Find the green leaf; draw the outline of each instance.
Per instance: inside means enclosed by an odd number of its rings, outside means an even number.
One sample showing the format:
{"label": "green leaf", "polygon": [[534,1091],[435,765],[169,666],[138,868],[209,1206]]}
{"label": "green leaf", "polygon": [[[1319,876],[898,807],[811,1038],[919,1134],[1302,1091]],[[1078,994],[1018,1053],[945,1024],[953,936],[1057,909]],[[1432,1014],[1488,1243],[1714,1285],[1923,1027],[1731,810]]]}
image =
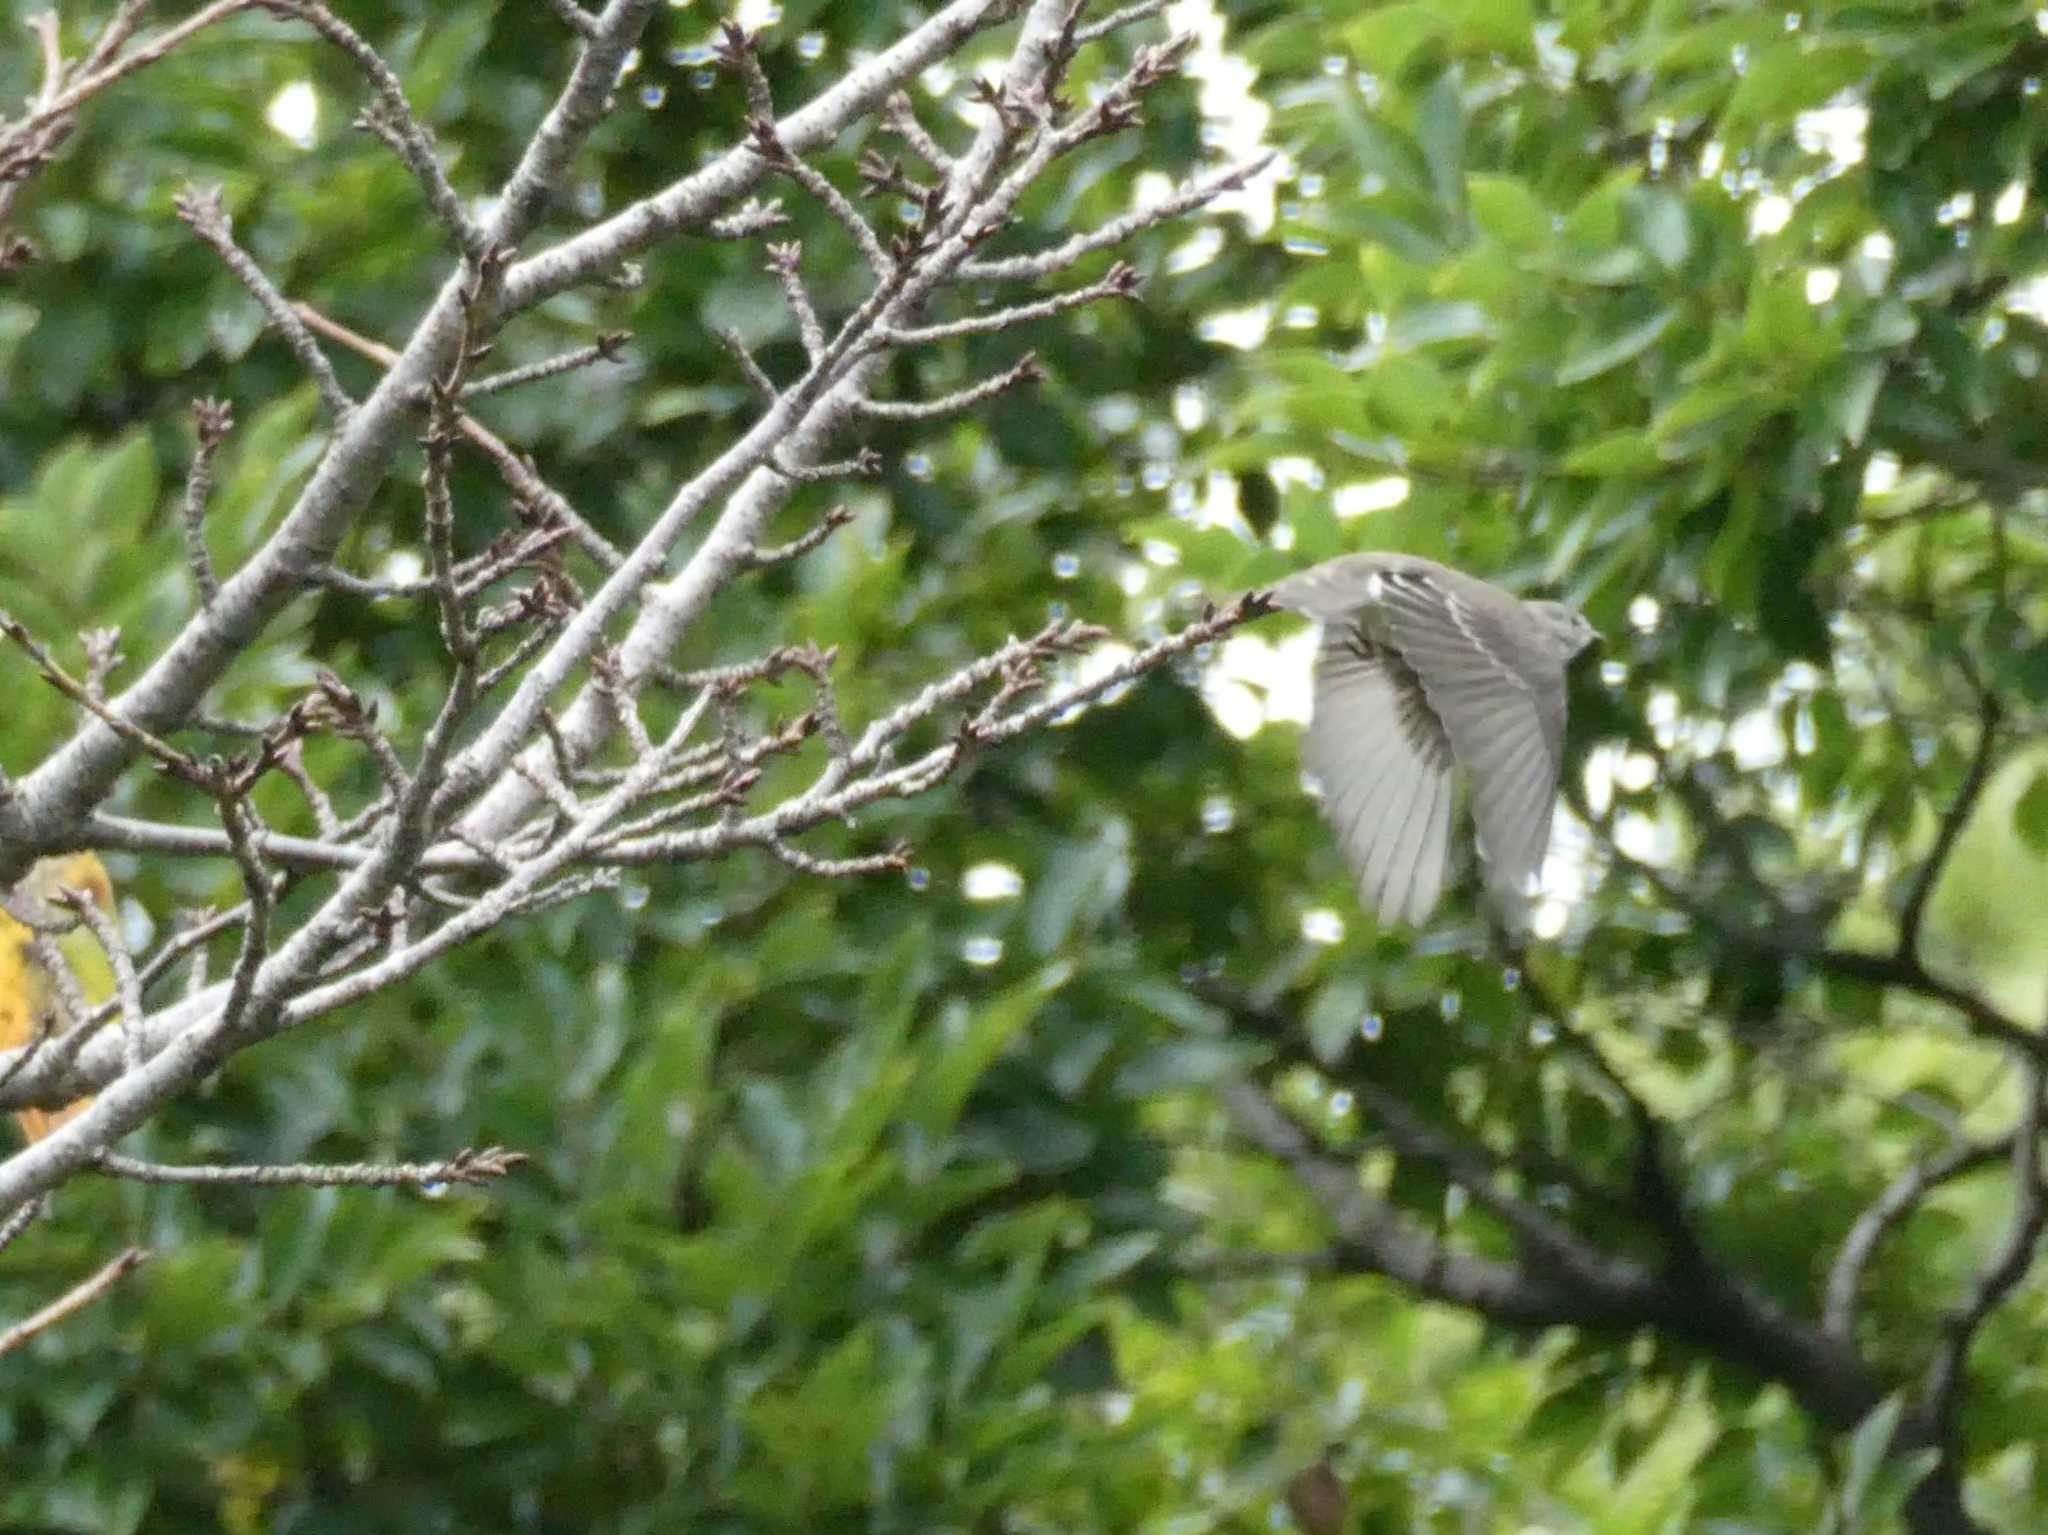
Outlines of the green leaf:
{"label": "green leaf", "polygon": [[1536,15],[1530,0],[1450,0],[1442,8],[1460,45],[1471,51],[1525,63],[1534,57]]}
{"label": "green leaf", "polygon": [[1566,474],[1593,478],[1635,477],[1657,473],[1668,467],[1648,432],[1636,429],[1624,429],[1593,440],[1572,450],[1565,458],[1562,466]]}
{"label": "green leaf", "polygon": [[1684,198],[1668,191],[1645,189],[1627,205],[1637,241],[1667,272],[1674,272],[1684,266],[1692,249],[1691,213]]}
{"label": "green leaf", "polygon": [[1850,1530],[1857,1528],[1868,1492],[1892,1449],[1905,1405],[1903,1395],[1895,1392],[1864,1417],[1852,1434],[1840,1492],[1840,1502],[1843,1519]]}
{"label": "green leaf", "polygon": [[1685,453],[1696,452],[1703,428],[1716,427],[1737,416],[1749,416],[1762,409],[1757,382],[1754,378],[1727,377],[1707,380],[1688,391],[1661,412],[1651,427],[1651,438],[1666,451],[1679,447],[1681,439],[1695,439],[1681,451]]}
{"label": "green leaf", "polygon": [[223,1238],[186,1242],[174,1250],[157,1254],[138,1282],[142,1293],[141,1311],[154,1348],[189,1349],[210,1342],[216,1334],[246,1319],[246,1301],[237,1294],[239,1277],[244,1271],[245,1255],[240,1245]]}
{"label": "green leaf", "polygon": [[2036,774],[2015,802],[2013,814],[2014,827],[2023,842],[2036,853],[2048,854],[2048,769]]}
{"label": "green leaf", "polygon": [[1553,223],[1550,211],[1524,181],[1506,175],[1475,173],[1467,178],[1466,191],[1473,220],[1480,232],[1515,250],[1535,250],[1545,245],[1553,235]]}
{"label": "green leaf", "polygon": [[1574,347],[1559,365],[1555,379],[1560,385],[1568,387],[1599,376],[1643,354],[1666,332],[1678,317],[1677,309],[1664,308],[1605,336],[1593,338]]}
{"label": "green leaf", "polygon": [[944,1050],[928,1061],[921,1079],[910,1090],[904,1108],[906,1118],[932,1140],[951,1132],[972,1090],[996,1059],[1039,1013],[1047,998],[1065,982],[1071,968],[1055,964],[1028,980],[1008,988],[975,1007],[958,1037],[948,1036]]}
{"label": "green leaf", "polygon": [[1389,324],[1388,345],[1395,349],[1426,347],[1452,341],[1467,341],[1491,336],[1495,328],[1491,317],[1481,305],[1465,302],[1433,302],[1408,306],[1395,315]]}
{"label": "green leaf", "polygon": [[1424,92],[1417,112],[1417,142],[1428,166],[1431,184],[1439,205],[1456,218],[1462,218],[1464,204],[1463,175],[1465,123],[1456,70],[1446,71]]}
{"label": "green leaf", "polygon": [[1444,33],[1446,22],[1439,6],[1408,2],[1369,9],[1347,24],[1342,34],[1346,46],[1361,65],[1387,77],[1400,74],[1412,52]]}
{"label": "green leaf", "polygon": [[1887,363],[1879,357],[1855,362],[1842,381],[1831,388],[1828,398],[1833,423],[1842,440],[1853,446],[1860,446],[1866,437],[1879,395],[1887,375]]}
{"label": "green leaf", "polygon": [[1733,149],[1746,147],[1768,131],[1789,135],[1793,119],[1802,111],[1821,106],[1840,92],[1865,79],[1872,67],[1871,57],[1860,47],[1832,44],[1813,45],[1802,35],[1790,34],[1780,44],[1761,50],[1751,61],[1747,71],[1730,96],[1721,120],[1720,133]]}
{"label": "green leaf", "polygon": [[1357,109],[1343,114],[1352,153],[1360,173],[1382,177],[1390,187],[1433,200],[1436,191],[1429,161],[1415,139],[1380,114]]}

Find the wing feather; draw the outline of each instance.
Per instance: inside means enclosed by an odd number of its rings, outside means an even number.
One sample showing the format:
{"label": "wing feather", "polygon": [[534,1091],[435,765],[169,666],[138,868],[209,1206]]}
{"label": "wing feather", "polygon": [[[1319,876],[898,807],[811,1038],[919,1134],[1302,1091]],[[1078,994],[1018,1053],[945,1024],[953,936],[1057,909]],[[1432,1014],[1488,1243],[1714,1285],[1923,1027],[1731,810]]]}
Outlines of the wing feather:
{"label": "wing feather", "polygon": [[1529,644],[1516,644],[1510,625],[1520,616],[1517,599],[1486,589],[1467,593],[1420,570],[1406,569],[1383,579],[1381,605],[1392,646],[1413,672],[1457,759],[1471,778],[1477,838],[1491,888],[1498,894],[1520,894],[1539,869],[1548,844],[1562,751],[1564,680],[1562,662],[1549,662]]}
{"label": "wing feather", "polygon": [[1304,753],[1305,765],[1322,783],[1324,813],[1357,880],[1362,901],[1383,923],[1423,920],[1441,893],[1444,878],[1452,746],[1413,670],[1388,648],[1375,644],[1354,622],[1328,621],[1317,660],[1314,705]]}
{"label": "wing feather", "polygon": [[1453,796],[1451,776],[1447,770],[1436,777],[1433,802],[1422,820],[1423,839],[1415,860],[1406,918],[1412,924],[1422,923],[1435,908],[1444,887],[1448,865],[1448,842]]}

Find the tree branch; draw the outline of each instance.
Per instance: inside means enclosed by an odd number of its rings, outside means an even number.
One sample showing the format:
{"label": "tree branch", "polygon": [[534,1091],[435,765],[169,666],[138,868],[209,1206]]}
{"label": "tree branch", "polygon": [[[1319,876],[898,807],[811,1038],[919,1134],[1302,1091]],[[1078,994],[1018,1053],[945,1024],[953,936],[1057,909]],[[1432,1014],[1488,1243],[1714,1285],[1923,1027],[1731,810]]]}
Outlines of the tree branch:
{"label": "tree branch", "polygon": [[1840,1248],[1826,1283],[1823,1326],[1830,1334],[1846,1340],[1853,1335],[1855,1309],[1863,1275],[1884,1236],[1918,1207],[1928,1194],[1945,1183],[1978,1170],[2012,1153],[2013,1137],[2009,1135],[1986,1142],[1957,1141],[1936,1156],[1917,1162],[1898,1175],[1857,1219]]}
{"label": "tree branch", "polygon": [[62,1322],[99,1299],[124,1277],[152,1256],[147,1250],[132,1247],[123,1251],[100,1270],[30,1317],[0,1331],[0,1359],[16,1351],[36,1336]]}
{"label": "tree branch", "polygon": [[2000,700],[1987,689],[1979,688],[1979,739],[1957,797],[1942,817],[1934,846],[1914,877],[1902,913],[1897,955],[1916,966],[1919,962],[1921,933],[1927,904],[1960,835],[1989,779],[2001,716]]}
{"label": "tree branch", "polygon": [[1959,1457],[1958,1426],[1970,1347],[1982,1325],[2031,1271],[2044,1228],[2048,1228],[2048,1190],[2042,1183],[2041,1141],[2048,1101],[2048,1068],[2031,1062],[2023,1077],[2023,1101],[2011,1145],[2014,1192],[2013,1212],[2007,1235],[1963,1299],[1943,1322],[1943,1341],[1928,1371],[1921,1410],[1945,1459]]}

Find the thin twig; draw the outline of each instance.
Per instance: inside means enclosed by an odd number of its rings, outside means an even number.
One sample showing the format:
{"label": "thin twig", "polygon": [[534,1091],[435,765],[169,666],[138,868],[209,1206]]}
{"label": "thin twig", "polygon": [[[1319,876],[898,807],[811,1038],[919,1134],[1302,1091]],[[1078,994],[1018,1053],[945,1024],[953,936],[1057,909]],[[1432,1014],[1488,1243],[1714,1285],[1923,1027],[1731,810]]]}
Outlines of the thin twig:
{"label": "thin twig", "polygon": [[743,338],[733,329],[719,331],[719,337],[756,393],[768,404],[772,405],[780,398],[780,391],[752,355]]}
{"label": "thin twig", "polygon": [[871,419],[901,423],[922,423],[944,418],[976,407],[1026,384],[1044,380],[1046,373],[1034,354],[1028,352],[1011,368],[975,384],[930,401],[919,402],[885,401],[863,398],[856,408]]}
{"label": "thin twig", "polygon": [[133,1070],[142,1063],[143,994],[133,958],[113,916],[102,908],[88,891],[60,892],[57,902],[84,924],[104,953],[115,980],[115,998],[123,1037],[124,1069]]}
{"label": "thin twig", "polygon": [[[542,518],[562,523],[578,546],[607,571],[618,569],[625,555],[591,525],[573,505],[541,479],[531,464],[480,422],[466,413],[457,413],[457,428],[466,440],[485,454],[506,484]],[[399,361],[399,353],[338,323],[303,302],[295,310],[311,329],[389,369]]]}
{"label": "thin twig", "polygon": [[0,610],[0,632],[21,648],[49,684],[175,775],[197,785],[210,786],[211,780],[190,757],[114,710],[91,688],[65,670],[25,626],[4,610]]}
{"label": "thin twig", "polygon": [[48,1208],[47,1202],[42,1196],[26,1201],[8,1214],[4,1221],[0,1221],[0,1252],[4,1250],[19,1238],[36,1219]]}
{"label": "thin twig", "polygon": [[1979,734],[1977,744],[1957,796],[1942,816],[1934,847],[1914,876],[1902,914],[1898,946],[1899,955],[1917,960],[1926,907],[1964,826],[1973,811],[1990,776],[2001,716],[2000,700],[1986,688],[1980,691]]}
{"label": "thin twig", "polygon": [[2006,1238],[1976,1278],[1968,1294],[1943,1322],[1943,1341],[1927,1374],[1923,1408],[1936,1440],[1946,1454],[1953,1454],[1970,1348],[1980,1327],[2030,1272],[2048,1216],[2048,1190],[2042,1183],[2041,1139],[2048,1100],[2048,1067],[2032,1061],[2023,1075],[2023,1099],[2011,1149],[2014,1188],[2012,1217]]}
{"label": "thin twig", "polygon": [[626,331],[602,331],[591,345],[538,362],[500,372],[465,384],[459,394],[462,399],[471,400],[580,370],[599,362],[620,362],[623,358],[623,349],[632,334]]}
{"label": "thin twig", "polygon": [[100,1298],[124,1277],[150,1258],[151,1254],[145,1249],[132,1247],[125,1250],[96,1273],[73,1287],[62,1296],[26,1319],[0,1332],[0,1358],[12,1353],[41,1333],[60,1323]]}
{"label": "thin twig", "polygon": [[1070,310],[1110,298],[1134,298],[1140,282],[1135,269],[1119,261],[1099,282],[1031,303],[927,326],[884,329],[878,333],[881,345],[909,348],[965,337],[990,334],[1050,318]]}
{"label": "thin twig", "polygon": [[883,119],[886,126],[935,171],[944,176],[952,174],[956,161],[930,134],[921,123],[907,94],[899,91],[891,95],[885,105]]}
{"label": "thin twig", "polygon": [[1139,0],[1139,2],[1114,12],[1094,22],[1078,27],[1074,33],[1074,42],[1077,47],[1085,46],[1139,21],[1160,15],[1165,10],[1165,0]]}
{"label": "thin twig", "polygon": [[316,384],[330,415],[337,423],[345,420],[355,407],[328,360],[297,311],[250,256],[235,243],[221,187],[190,187],[173,198],[174,211],[246,287]]}
{"label": "thin twig", "polygon": [[800,268],[801,246],[797,241],[768,245],[765,268],[776,277],[784,293],[785,300],[797,323],[800,337],[808,359],[814,365],[825,355],[827,347],[825,331],[802,279]]}
{"label": "thin twig", "polygon": [[750,548],[743,557],[746,569],[760,569],[795,560],[822,545],[833,532],[854,520],[854,514],[842,503],[829,509],[821,520],[809,530],[795,539],[778,546]]}
{"label": "thin twig", "polygon": [[23,118],[0,125],[0,168],[17,169],[22,148],[44,139],[75,113],[83,103],[124,78],[164,58],[197,33],[238,12],[258,7],[263,0],[215,0],[209,5],[118,57],[106,57],[132,33],[138,8],[122,7],[105,36],[114,46],[94,49],[87,67],[68,80],[60,91],[45,91]]}
{"label": "thin twig", "polygon": [[1088,255],[1125,244],[1139,233],[1208,205],[1223,194],[1239,189],[1273,163],[1274,155],[1266,154],[1187,186],[1152,205],[1116,219],[1098,229],[1072,237],[1058,245],[1033,255],[974,259],[962,264],[959,275],[963,281],[1038,281],[1074,266]]}
{"label": "thin twig", "polygon": [[871,227],[853,204],[830,180],[782,145],[771,117],[760,117],[751,126],[754,148],[780,173],[790,178],[822,205],[847,232],[871,270],[878,278],[887,274],[894,264]]}
{"label": "thin twig", "polygon": [[397,75],[374,48],[320,0],[265,0],[266,7],[276,13],[298,17],[350,59],[377,95],[377,103],[357,121],[394,151],[420,186],[428,206],[450,234],[457,249],[473,265],[487,261],[492,246],[489,238],[468,214],[440,164],[431,133],[413,113]]}
{"label": "thin twig", "polygon": [[1822,1325],[1829,1333],[1845,1339],[1851,1337],[1862,1278],[1881,1241],[1935,1189],[1952,1180],[1981,1169],[2011,1154],[2014,1145],[2011,1134],[1989,1141],[1957,1141],[1936,1156],[1915,1163],[1898,1175],[1856,1220],[1838,1252],[1826,1283]]}
{"label": "thin twig", "polygon": [[103,1152],[91,1166],[107,1176],[158,1185],[371,1187],[426,1186],[457,1184],[480,1185],[505,1177],[528,1159],[527,1154],[494,1146],[479,1150],[465,1149],[449,1159],[425,1163],[176,1165],[145,1161]]}

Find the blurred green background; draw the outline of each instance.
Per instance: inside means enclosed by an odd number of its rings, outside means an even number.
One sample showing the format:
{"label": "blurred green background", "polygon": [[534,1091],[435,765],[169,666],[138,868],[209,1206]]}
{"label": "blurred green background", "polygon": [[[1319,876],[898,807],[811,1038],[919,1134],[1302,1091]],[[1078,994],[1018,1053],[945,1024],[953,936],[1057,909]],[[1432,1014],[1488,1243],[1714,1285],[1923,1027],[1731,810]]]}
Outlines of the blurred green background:
{"label": "blurred green background", "polygon": [[[1984,697],[2003,712],[1994,774],[1933,895],[1923,949],[1933,970],[2036,1029],[2048,1004],[2048,541],[2048,231],[2039,197],[2048,39],[2027,5],[1182,1],[1170,17],[1205,42],[1132,133],[1089,145],[1033,195],[1005,250],[1098,224],[1227,153],[1282,148],[1288,170],[1224,213],[1137,240],[1143,299],[896,362],[888,391],[922,399],[1038,352],[1051,381],[940,428],[879,430],[880,482],[806,490],[785,516],[791,535],[842,495],[859,518],[819,552],[723,595],[684,665],[808,638],[837,646],[845,707],[857,718],[1057,611],[1146,637],[1232,592],[1346,549],[1404,548],[1583,605],[1610,644],[1575,673],[1568,803],[1526,976],[1492,947],[1468,881],[1425,934],[1373,930],[1297,781],[1302,645],[1277,617],[927,797],[808,839],[821,852],[915,844],[915,877],[820,884],[757,855],[673,871],[505,932],[407,987],[239,1059],[129,1143],[168,1160],[416,1159],[501,1142],[534,1158],[501,1188],[447,1193],[167,1191],[80,1180],[0,1263],[0,1316],[21,1316],[134,1240],[158,1256],[119,1292],[0,1365],[0,1525],[44,1531],[1253,1531],[1287,1527],[1286,1483],[1328,1450],[1356,1532],[1594,1535],[1901,1529],[1905,1477],[1801,1405],[1798,1380],[1719,1357],[1661,1327],[1512,1329],[1355,1271],[1292,1171],[1234,1137],[1214,1089],[1252,1074],[1427,1233],[1496,1257],[1513,1247],[1439,1167],[1391,1154],[1356,1091],[1386,1092],[1494,1155],[1512,1185],[1617,1252],[1655,1254],[1628,1213],[1630,1110],[1558,1042],[1554,1005],[1654,1108],[1696,1227],[1729,1271],[1809,1319],[1841,1237],[1889,1179],[1921,1155],[2011,1126],[2020,1072],[1936,1003],[1830,972],[1828,946],[1881,949],[1975,752]],[[289,295],[396,343],[449,267],[405,172],[349,121],[365,94],[346,62],[275,19],[232,22],[101,100],[19,209],[44,258],[0,285],[0,602],[76,659],[78,629],[119,624],[133,676],[189,611],[175,512],[197,395],[235,403],[210,536],[229,565],[272,528],[322,448],[316,401],[246,295],[169,213],[188,180],[222,184],[241,240]],[[530,361],[626,327],[630,359],[479,404],[596,523],[627,539],[755,409],[716,332],[736,327],[781,378],[801,354],[756,243],[657,249],[640,292],[576,291],[515,322],[495,362]],[[497,185],[567,65],[567,37],[540,4],[349,0],[338,8],[390,58],[466,195]],[[736,136],[741,92],[706,62],[720,9],[660,7],[636,67],[538,246],[663,185]],[[2010,1184],[1997,1162],[1944,1188],[1878,1249],[1855,1341],[1883,1389],[1910,1387],[2007,1220]],[[432,609],[319,596],[288,610],[213,703],[259,719],[329,666],[415,731],[438,695]],[[1984,1329],[1964,1420],[1971,1508],[1988,1530],[2048,1526],[2048,1284],[2028,1279]],[[763,38],[779,100],[796,104],[921,11],[790,0]],[[226,866],[111,859],[138,926],[230,892]],[[20,774],[64,735],[67,707],[5,654],[0,766]],[[373,574],[417,539],[417,454],[408,454],[343,553]],[[844,236],[786,191],[821,305],[842,314],[862,291]],[[933,130],[964,143],[954,103],[998,34],[912,93]],[[460,508],[479,543],[504,513],[487,468],[463,464]],[[0,102],[33,88],[36,50],[15,24],[0,45]],[[189,815],[175,787],[135,771],[118,809]],[[1208,982],[1240,989],[1285,1022],[1266,1034],[1232,1025]],[[821,162],[847,188],[863,145],[896,147],[864,125]],[[1130,39],[1085,54],[1075,91],[1117,70]],[[370,788],[343,751],[316,766]]]}

